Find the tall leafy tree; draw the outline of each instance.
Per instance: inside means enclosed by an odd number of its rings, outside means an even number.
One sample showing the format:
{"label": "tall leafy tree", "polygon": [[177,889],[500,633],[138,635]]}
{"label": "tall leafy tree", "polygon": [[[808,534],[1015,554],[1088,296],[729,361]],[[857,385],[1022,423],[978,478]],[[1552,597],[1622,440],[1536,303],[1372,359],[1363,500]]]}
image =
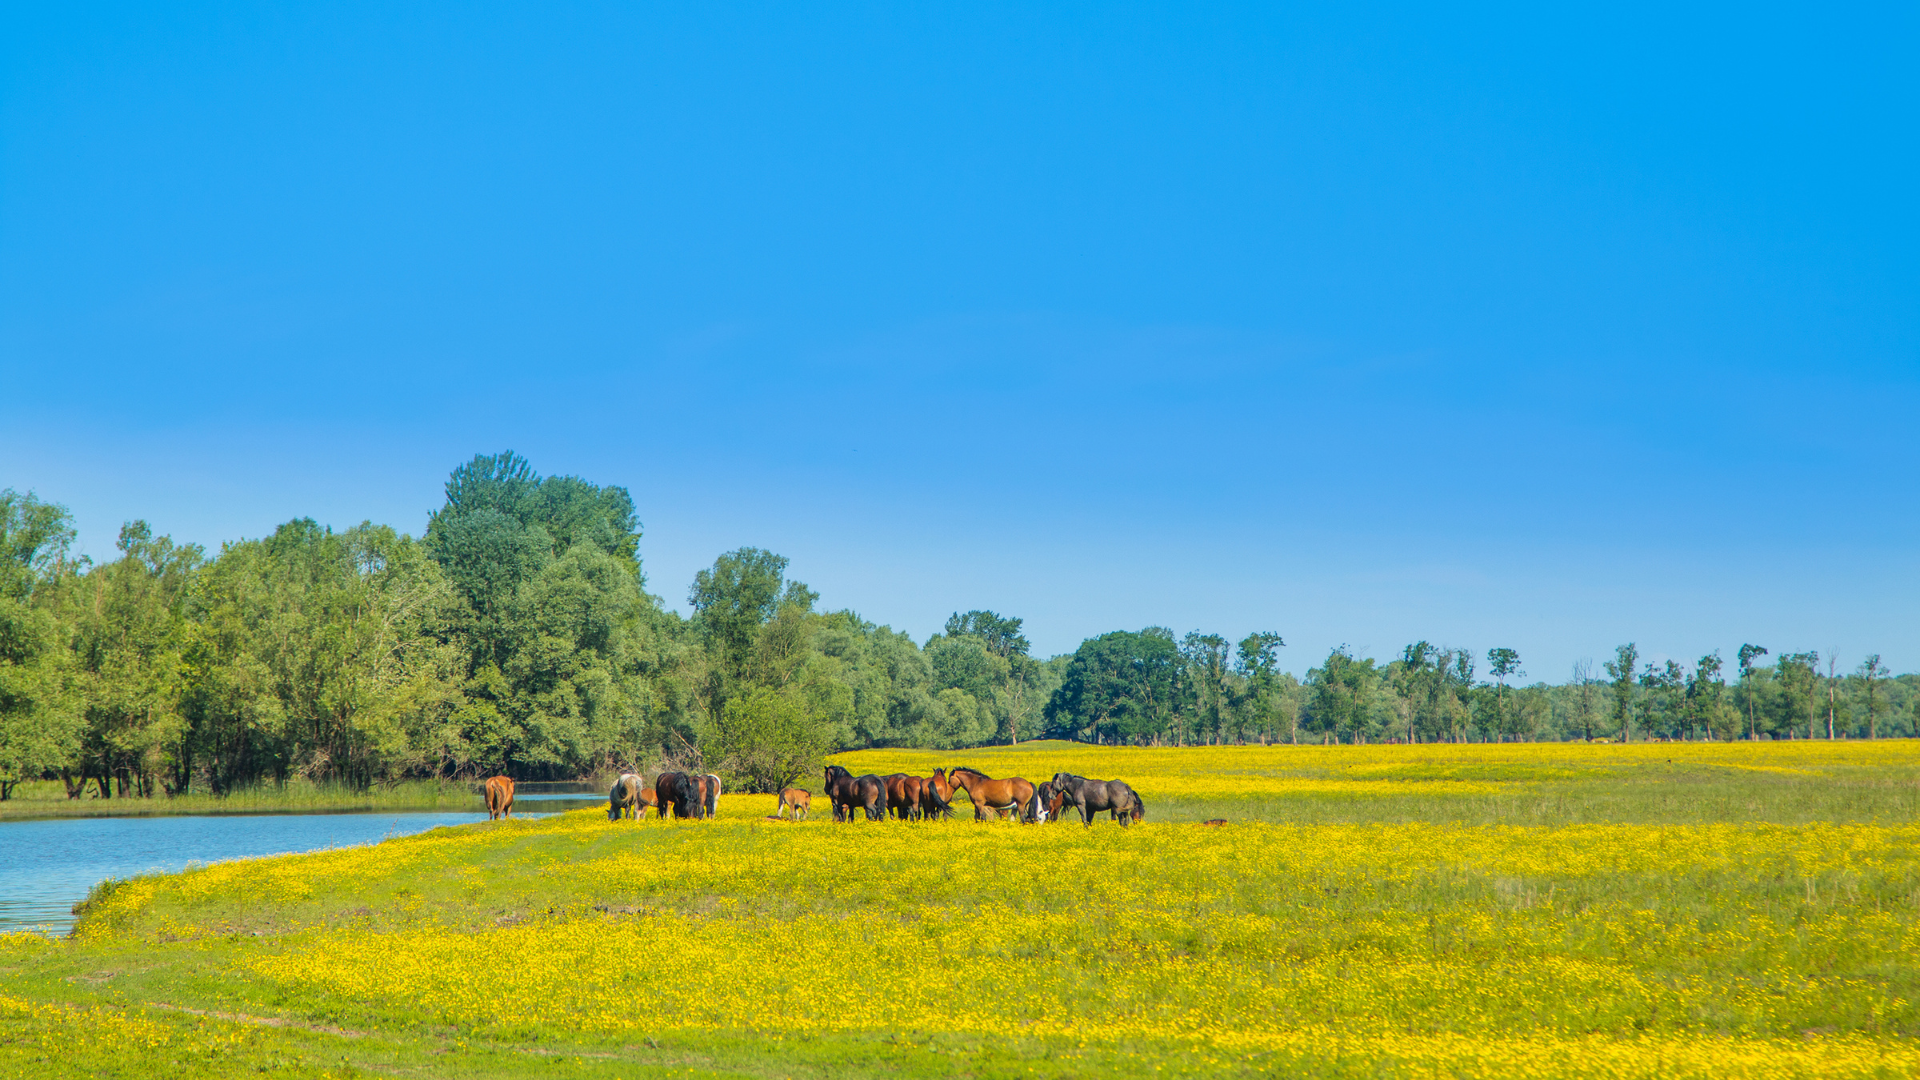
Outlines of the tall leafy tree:
{"label": "tall leafy tree", "polygon": [[1494,675],[1496,680],[1496,713],[1498,725],[1503,732],[1508,729],[1506,699],[1506,679],[1515,675],[1525,675],[1519,670],[1520,658],[1516,650],[1506,647],[1497,647],[1488,651],[1487,658],[1490,673]]}
{"label": "tall leafy tree", "polygon": [[1768,655],[1769,649],[1751,644],[1743,644],[1737,652],[1737,661],[1740,675],[1739,680],[1742,696],[1747,707],[1750,739],[1757,739],[1758,732],[1753,685],[1756,659]]}
{"label": "tall leafy tree", "polygon": [[[1286,645],[1281,635],[1273,632],[1255,632],[1242,639],[1236,646],[1235,669],[1244,682],[1243,700],[1255,728],[1262,733],[1262,738],[1277,734],[1276,722],[1284,707],[1280,699],[1283,692],[1277,650]],[[1293,736],[1297,742],[1297,725],[1294,725]]]}
{"label": "tall leafy tree", "polygon": [[1356,659],[1345,645],[1334,648],[1320,666],[1309,670],[1306,684],[1308,695],[1308,722],[1313,729],[1337,738],[1344,736],[1357,739],[1367,728],[1368,696],[1377,675],[1373,659]]}
{"label": "tall leafy tree", "polygon": [[1722,659],[1717,651],[1700,657],[1685,685],[1685,718],[1687,730],[1690,737],[1699,729],[1704,729],[1712,739],[1723,708],[1722,693],[1725,687],[1721,679]]}
{"label": "tall leafy tree", "polygon": [[[979,702],[987,703],[995,715],[997,726],[1010,743],[1018,743],[1021,725],[1040,718],[1033,713],[1033,689],[1040,667],[1029,657],[1030,643],[1022,632],[1023,619],[1003,616],[989,610],[974,610],[951,615],[942,633],[928,643],[929,656],[939,655],[934,664],[950,688],[964,689]],[[971,657],[975,650],[999,661]],[[970,675],[959,675],[956,666],[964,667]],[[982,672],[990,672],[990,677],[982,678]]]}
{"label": "tall leafy tree", "polygon": [[1228,682],[1228,641],[1220,635],[1192,632],[1185,635],[1180,648],[1184,714],[1192,717],[1191,731],[1205,731],[1204,740],[1213,741],[1223,737],[1227,724],[1231,692]]}
{"label": "tall leafy tree", "polygon": [[0,490],[0,801],[11,797],[18,783],[72,764],[79,756],[84,730],[64,628],[48,598],[75,569],[66,556],[75,534],[67,508],[8,490]]}
{"label": "tall leafy tree", "polygon": [[1855,674],[1864,689],[1866,711],[1868,719],[1868,739],[1878,739],[1877,720],[1879,712],[1879,684],[1889,675],[1889,670],[1882,664],[1880,654],[1869,654],[1863,661]]}
{"label": "tall leafy tree", "polygon": [[1605,662],[1604,666],[1611,679],[1614,704],[1614,722],[1623,742],[1631,742],[1632,709],[1635,669],[1638,659],[1637,645],[1631,642],[1617,647],[1614,659]]}
{"label": "tall leafy tree", "polygon": [[1179,653],[1170,630],[1151,626],[1140,632],[1117,631],[1083,642],[1067,666],[1062,683],[1047,704],[1045,715],[1051,729],[1064,736],[1094,739],[1138,740],[1168,732],[1178,680]]}
{"label": "tall leafy tree", "polygon": [[1795,733],[1798,725],[1804,721],[1808,738],[1812,738],[1819,697],[1817,692],[1819,655],[1816,651],[1783,654],[1777,659],[1775,675],[1780,689],[1779,729],[1790,735]]}

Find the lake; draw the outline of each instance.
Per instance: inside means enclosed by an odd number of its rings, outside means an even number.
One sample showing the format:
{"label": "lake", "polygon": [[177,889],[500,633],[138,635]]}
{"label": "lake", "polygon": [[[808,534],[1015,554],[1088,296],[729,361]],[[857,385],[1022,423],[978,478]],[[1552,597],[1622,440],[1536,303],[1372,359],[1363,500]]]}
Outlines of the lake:
{"label": "lake", "polygon": [[[408,835],[437,827],[487,820],[483,808],[470,812],[414,812],[69,818],[0,823],[0,932],[33,929],[65,934],[75,921],[70,909],[101,880],[154,872],[178,872],[191,864],[372,843],[390,836]],[[530,816],[605,802],[566,796],[515,795],[516,816]]]}

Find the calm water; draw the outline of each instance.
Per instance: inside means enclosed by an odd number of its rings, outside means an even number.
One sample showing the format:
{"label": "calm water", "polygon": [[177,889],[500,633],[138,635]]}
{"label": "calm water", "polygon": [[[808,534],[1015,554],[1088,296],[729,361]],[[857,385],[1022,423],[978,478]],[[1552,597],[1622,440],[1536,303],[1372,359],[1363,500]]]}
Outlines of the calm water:
{"label": "calm water", "polygon": [[[468,812],[300,814],[63,819],[0,823],[0,931],[42,928],[64,934],[74,922],[70,909],[97,883],[108,878],[182,870],[190,864],[371,843],[389,836],[409,835],[437,827],[487,820],[484,811]],[[589,804],[577,798],[517,796],[516,816]]]}

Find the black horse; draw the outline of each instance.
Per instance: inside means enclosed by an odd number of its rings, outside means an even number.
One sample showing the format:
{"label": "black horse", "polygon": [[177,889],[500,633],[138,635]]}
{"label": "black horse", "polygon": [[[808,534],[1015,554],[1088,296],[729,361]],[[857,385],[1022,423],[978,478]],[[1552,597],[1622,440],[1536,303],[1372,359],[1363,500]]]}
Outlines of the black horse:
{"label": "black horse", "polygon": [[698,779],[681,772],[669,772],[658,775],[655,785],[658,815],[663,818],[668,816],[670,806],[674,818],[701,818],[705,816],[706,808]]}
{"label": "black horse", "polygon": [[1061,800],[1062,807],[1070,805],[1080,810],[1085,825],[1090,827],[1095,813],[1108,810],[1124,827],[1144,816],[1144,807],[1129,785],[1119,780],[1099,781],[1064,773],[1057,773],[1048,783]]}
{"label": "black horse", "polygon": [[835,821],[851,822],[854,807],[864,810],[868,820],[884,820],[887,812],[886,788],[880,778],[871,774],[855,778],[844,767],[833,765],[826,767],[824,774],[824,787],[832,802]]}

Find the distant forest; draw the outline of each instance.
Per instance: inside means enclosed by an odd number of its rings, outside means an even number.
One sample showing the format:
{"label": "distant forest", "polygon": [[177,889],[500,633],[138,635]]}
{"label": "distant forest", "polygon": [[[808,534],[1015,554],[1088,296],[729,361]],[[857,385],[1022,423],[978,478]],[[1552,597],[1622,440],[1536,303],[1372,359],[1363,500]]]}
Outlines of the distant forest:
{"label": "distant forest", "polygon": [[1749,646],[1690,665],[1642,663],[1633,644],[1620,645],[1596,670],[1577,666],[1565,683],[1525,682],[1518,652],[1412,644],[1385,662],[1336,649],[1300,680],[1279,668],[1280,633],[1255,633],[1239,641],[1154,627],[1092,637],[1070,655],[1032,658],[1020,619],[982,610],[958,613],[924,643],[846,610],[822,610],[817,593],[787,575],[787,559],[754,547],[723,553],[690,584],[686,618],[649,593],[639,557],[640,526],[628,491],[568,476],[543,477],[513,452],[478,457],[453,471],[422,538],[370,523],[336,533],[307,518],[288,522],[266,538],[225,543],[215,556],[131,522],[120,531],[118,559],[98,564],[70,555],[75,532],[64,506],[0,490],[0,799],[24,779],[64,778],[70,794],[149,797],[303,779],[365,787],[411,777],[562,778],[668,762],[705,765],[756,791],[793,780],[833,750],[888,746],[959,748],[1047,737],[1139,744],[1913,736],[1920,675],[1891,676],[1875,656],[1843,669],[1835,658]]}

